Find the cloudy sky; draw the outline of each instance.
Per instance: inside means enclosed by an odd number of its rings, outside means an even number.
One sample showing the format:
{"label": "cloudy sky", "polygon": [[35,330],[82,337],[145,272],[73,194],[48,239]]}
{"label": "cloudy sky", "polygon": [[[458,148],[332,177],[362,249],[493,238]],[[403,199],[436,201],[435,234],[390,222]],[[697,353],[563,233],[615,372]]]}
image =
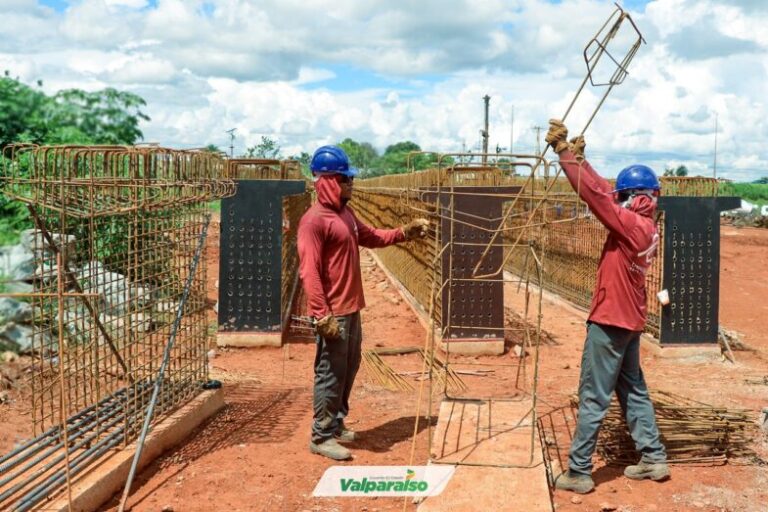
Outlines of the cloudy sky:
{"label": "cloudy sky", "polygon": [[[490,147],[509,148],[512,134],[515,153],[531,153],[536,145],[536,126],[546,126],[549,117],[561,117],[586,73],[582,50],[615,8],[611,1],[595,0],[0,0],[0,68],[30,84],[41,78],[47,92],[73,87],[91,90],[112,86],[144,96],[151,121],[142,126],[146,140],[173,147],[229,146],[227,129],[236,128],[235,153],[257,142],[263,134],[278,140],[287,156],[348,137],[371,143],[380,150],[397,141],[412,140],[426,149],[444,152],[478,148],[485,93],[490,95]],[[647,42],[639,49],[624,83],[614,88],[587,132],[587,157],[608,176],[630,163],[643,162],[659,168],[685,163],[694,174],[712,175],[717,115],[717,175],[742,181],[768,175],[768,0],[623,0]],[[578,132],[606,89],[587,86],[566,123]],[[625,23],[609,50],[620,61],[631,40],[631,27]],[[605,58],[595,72],[597,82],[610,77],[613,71]]]}

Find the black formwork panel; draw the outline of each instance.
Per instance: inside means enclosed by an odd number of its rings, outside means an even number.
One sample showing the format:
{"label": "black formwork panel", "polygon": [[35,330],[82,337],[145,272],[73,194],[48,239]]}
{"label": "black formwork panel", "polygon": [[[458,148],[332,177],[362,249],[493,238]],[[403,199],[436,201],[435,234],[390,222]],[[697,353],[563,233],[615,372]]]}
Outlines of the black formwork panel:
{"label": "black formwork panel", "polygon": [[741,201],[735,197],[661,197],[659,201],[659,208],[665,212],[664,241],[664,264],[661,288],[668,290],[670,303],[662,307],[659,340],[661,344],[718,343],[719,311],[720,212],[738,207]]}
{"label": "black formwork panel", "polygon": [[[472,278],[473,271],[492,236],[491,230],[497,229],[502,212],[503,203],[520,191],[521,187],[497,186],[462,186],[444,190],[440,192],[441,223],[441,247],[452,241],[451,250],[443,252],[442,259],[443,279],[447,279],[450,271],[451,285],[442,289],[442,326],[449,326],[444,335],[444,340],[467,340],[504,339],[504,313],[503,270],[492,277],[481,279]],[[501,267],[504,253],[503,238],[499,235],[479,267],[478,276],[495,272]],[[434,195],[430,193],[430,200],[434,200]],[[451,208],[451,197],[455,199]]]}
{"label": "black formwork panel", "polygon": [[282,243],[282,200],[284,196],[303,193],[305,189],[305,181],[273,180],[238,180],[237,193],[232,197],[223,199],[221,209],[220,263],[218,319],[220,332],[280,332],[282,327],[281,309]]}

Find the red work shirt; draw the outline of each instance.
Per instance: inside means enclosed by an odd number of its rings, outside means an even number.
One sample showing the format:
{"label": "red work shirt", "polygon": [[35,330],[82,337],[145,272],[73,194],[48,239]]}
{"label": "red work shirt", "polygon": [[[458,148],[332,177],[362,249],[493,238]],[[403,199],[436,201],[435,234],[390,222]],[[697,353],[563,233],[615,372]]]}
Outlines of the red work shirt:
{"label": "red work shirt", "polygon": [[659,237],[653,217],[656,209],[655,201],[646,196],[636,196],[630,208],[624,208],[614,200],[612,188],[608,181],[598,175],[585,159],[580,166],[575,160],[574,154],[567,150],[560,153],[560,163],[571,185],[595,216],[609,231],[599,262],[596,283],[589,315],[589,321],[641,332],[645,326],[647,314],[646,289],[646,274],[657,252]]}
{"label": "red work shirt", "polygon": [[335,179],[322,177],[315,184],[318,201],[304,215],[299,223],[297,244],[300,261],[300,275],[307,297],[309,314],[317,318],[332,314],[336,316],[347,315],[360,311],[365,305],[360,265],[359,246],[377,248],[404,241],[405,237],[401,229],[375,229],[359,221],[352,210],[341,201],[341,188]]}

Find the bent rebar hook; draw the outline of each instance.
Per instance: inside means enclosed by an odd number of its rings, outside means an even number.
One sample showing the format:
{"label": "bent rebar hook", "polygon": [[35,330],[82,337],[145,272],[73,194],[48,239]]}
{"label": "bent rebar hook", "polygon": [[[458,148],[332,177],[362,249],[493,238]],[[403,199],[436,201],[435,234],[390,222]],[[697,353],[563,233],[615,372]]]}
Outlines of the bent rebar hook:
{"label": "bent rebar hook", "polygon": [[[579,87],[561,119],[565,121],[570,113],[588,82],[594,87],[607,87],[597,105],[579,134],[583,135],[592,122],[613,88],[623,82],[628,73],[627,69],[637,52],[641,44],[645,43],[644,38],[628,12],[624,11],[619,4],[615,2],[616,8],[597,32],[588,42],[583,51],[587,72]],[[478,275],[478,271],[494,245],[500,233],[504,232],[504,226],[514,208],[511,204],[507,209],[493,235],[486,246],[472,272],[472,278],[489,278],[499,274],[503,269],[513,250],[510,250],[494,272]],[[608,45],[614,40],[625,20],[629,21],[636,38],[624,57],[619,62],[608,50]],[[608,81],[604,83],[596,82],[593,75],[595,69],[603,56],[607,56],[617,67]],[[546,194],[532,209],[525,224],[530,223],[542,204],[546,199]],[[542,151],[536,164],[531,171],[532,179],[549,148],[548,144]],[[513,245],[512,249],[519,243],[520,235]]]}

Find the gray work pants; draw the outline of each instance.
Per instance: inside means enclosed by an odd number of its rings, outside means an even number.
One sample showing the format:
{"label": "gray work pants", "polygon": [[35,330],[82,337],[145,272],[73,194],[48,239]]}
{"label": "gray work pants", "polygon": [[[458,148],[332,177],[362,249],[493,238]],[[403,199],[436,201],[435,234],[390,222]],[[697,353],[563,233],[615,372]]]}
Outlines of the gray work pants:
{"label": "gray work pants", "polygon": [[600,427],[615,390],[637,451],[645,462],[666,462],[666,452],[661,442],[654,411],[640,365],[639,352],[640,333],[612,326],[589,323],[582,359],[579,389],[579,405],[577,425],[569,456],[569,467],[572,472],[590,475],[592,470],[592,456],[595,450]]}
{"label": "gray work pants", "polygon": [[349,399],[352,387],[361,362],[361,346],[362,336],[360,313],[336,317],[340,327],[340,339],[328,340],[320,336],[316,336],[316,348],[313,404],[314,408],[314,419],[312,429],[312,442],[319,443],[331,438],[340,426],[340,422],[346,417],[349,411]]}

